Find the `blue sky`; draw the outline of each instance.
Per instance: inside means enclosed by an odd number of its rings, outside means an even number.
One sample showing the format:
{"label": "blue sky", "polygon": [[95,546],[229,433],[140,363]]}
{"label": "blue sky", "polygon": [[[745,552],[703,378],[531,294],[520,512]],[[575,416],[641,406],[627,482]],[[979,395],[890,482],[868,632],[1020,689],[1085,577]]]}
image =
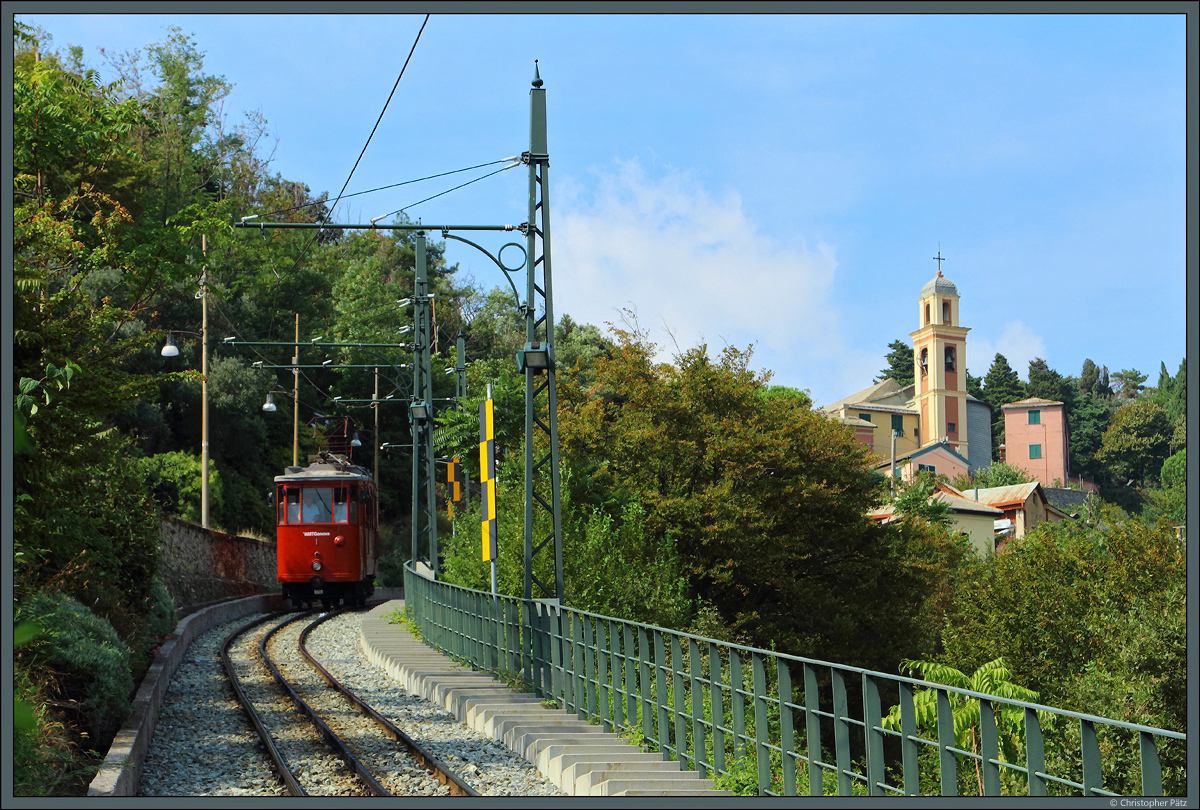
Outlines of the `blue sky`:
{"label": "blue sky", "polygon": [[[1161,360],[1173,374],[1186,351],[1186,140],[1185,17],[1181,14],[1135,15],[539,15],[432,15],[385,115],[346,191],[352,193],[516,155],[528,148],[528,92],[536,58],[547,91],[555,310],[587,323],[619,322],[628,307],[664,349],[755,345],[755,365],[825,404],[867,386],[883,366],[888,344],[917,328],[916,292],[935,274],[940,250],[943,273],[959,287],[969,372],[982,376],[1000,351],[1023,378],[1034,356],[1064,374],[1078,374],[1085,357],[1114,371],[1137,367],[1155,384]],[[424,15],[27,14],[16,16],[49,32],[54,49],[83,45],[85,63],[112,78],[105,56],[164,40],[171,24],[192,35],[209,72],[234,84],[223,111],[230,129],[257,110],[268,122],[272,172],[334,196],[342,189],[420,30]],[[518,224],[525,219],[527,174],[517,168],[408,210],[426,223]],[[355,197],[339,204],[335,220],[361,223],[457,185],[483,171]],[[470,248],[450,242],[446,256],[484,288],[503,284],[493,264]]]}

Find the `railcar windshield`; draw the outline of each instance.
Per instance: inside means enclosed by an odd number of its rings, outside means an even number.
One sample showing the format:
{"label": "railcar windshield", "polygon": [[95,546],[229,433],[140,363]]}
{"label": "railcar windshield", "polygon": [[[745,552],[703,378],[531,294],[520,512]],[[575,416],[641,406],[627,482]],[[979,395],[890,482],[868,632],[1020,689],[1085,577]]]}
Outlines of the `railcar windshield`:
{"label": "railcar windshield", "polygon": [[279,500],[278,519],[281,524],[324,523],[356,523],[358,518],[357,487],[337,486],[317,487],[284,487]]}

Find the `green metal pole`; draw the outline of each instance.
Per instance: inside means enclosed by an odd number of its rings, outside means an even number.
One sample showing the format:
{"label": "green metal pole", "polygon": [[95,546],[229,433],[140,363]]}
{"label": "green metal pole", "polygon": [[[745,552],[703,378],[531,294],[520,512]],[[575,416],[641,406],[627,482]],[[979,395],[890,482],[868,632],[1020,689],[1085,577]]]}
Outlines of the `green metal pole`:
{"label": "green metal pole", "polygon": [[456,348],[456,400],[460,401],[464,398],[466,393],[465,378],[465,340],[461,330],[457,333]]}
{"label": "green metal pole", "polygon": [[426,523],[426,545],[429,555],[429,563],[435,579],[439,573],[436,506],[436,462],[433,445],[434,405],[432,378],[431,355],[433,340],[432,312],[427,271],[427,246],[425,232],[419,231],[416,235],[416,268],[419,290],[418,300],[413,303],[420,314],[421,332],[419,339],[421,343],[422,385],[419,394],[428,407],[428,419],[422,424],[422,462],[424,466],[424,516]]}
{"label": "green metal pole", "polygon": [[[529,185],[526,258],[527,278],[524,312],[526,320],[526,348],[539,343],[546,348],[549,360],[544,370],[526,366],[525,473],[525,541],[524,598],[534,598],[534,585],[538,585],[539,597],[561,601],[563,593],[559,473],[554,356],[554,333],[549,232],[550,228],[548,193],[548,158],[545,93],[535,60],[535,74],[530,92],[530,148],[525,157],[529,167]],[[539,540],[534,537],[535,505],[549,511],[551,534]],[[552,553],[553,586],[541,582],[534,574],[535,562]],[[542,485],[540,494],[535,487],[534,471],[548,467],[549,486]],[[548,447],[540,459],[535,460],[537,431],[545,434]],[[545,391],[545,421],[539,420],[538,396]],[[540,268],[542,277],[540,286],[536,277]],[[538,317],[539,298],[543,314]],[[542,383],[541,374],[547,375]]]}

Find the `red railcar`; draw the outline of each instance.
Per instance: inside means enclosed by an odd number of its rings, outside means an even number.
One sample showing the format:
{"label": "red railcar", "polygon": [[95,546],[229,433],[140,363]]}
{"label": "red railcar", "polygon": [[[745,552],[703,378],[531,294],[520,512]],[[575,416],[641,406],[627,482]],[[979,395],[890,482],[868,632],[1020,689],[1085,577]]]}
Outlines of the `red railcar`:
{"label": "red railcar", "polygon": [[323,453],[310,458],[308,467],[288,467],[284,475],[275,476],[277,578],[282,586],[282,595],[298,609],[319,602],[327,609],[343,604],[362,607],[373,592],[377,560],[376,493],[371,474],[337,454]]}

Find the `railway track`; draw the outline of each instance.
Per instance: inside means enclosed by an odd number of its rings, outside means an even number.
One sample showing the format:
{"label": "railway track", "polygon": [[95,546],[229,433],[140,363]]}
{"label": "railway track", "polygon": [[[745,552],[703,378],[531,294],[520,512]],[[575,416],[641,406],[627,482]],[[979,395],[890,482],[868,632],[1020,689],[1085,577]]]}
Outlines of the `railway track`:
{"label": "railway track", "polygon": [[319,616],[317,611],[271,614],[254,620],[230,633],[221,646],[221,661],[237,698],[255,728],[287,795],[365,796],[434,795],[480,796],[463,778],[342,683],[306,647],[310,636],[323,624],[347,611],[342,610]]}

